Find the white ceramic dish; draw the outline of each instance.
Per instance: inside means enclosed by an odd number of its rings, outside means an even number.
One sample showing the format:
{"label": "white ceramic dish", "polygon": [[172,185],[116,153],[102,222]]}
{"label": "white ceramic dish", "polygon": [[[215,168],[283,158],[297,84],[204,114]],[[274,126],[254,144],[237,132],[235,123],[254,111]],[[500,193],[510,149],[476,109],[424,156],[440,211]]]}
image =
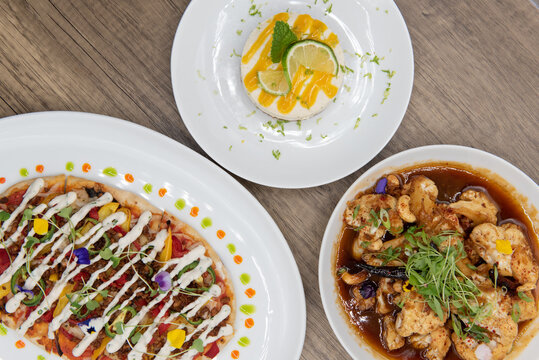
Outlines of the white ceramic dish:
{"label": "white ceramic dish", "polygon": [[[171,58],[171,76],[175,99],[184,122],[194,138],[207,153],[222,166],[241,177],[264,185],[286,188],[297,188],[321,185],[341,178],[358,169],[374,157],[387,143],[400,125],[409,101],[413,80],[413,58],[411,42],[405,23],[396,5],[390,0],[351,0],[307,1],[275,0],[264,2],[260,0],[231,0],[216,2],[193,0],[183,15],[175,37]],[[353,71],[346,71],[343,85],[337,95],[335,103],[313,118],[299,122],[278,122],[255,107],[249,98],[241,81],[239,57],[249,34],[259,23],[276,14],[287,10],[299,14],[306,13],[326,23],[338,36],[345,55],[345,65]]]}
{"label": "white ceramic dish", "polygon": [[[234,338],[216,359],[298,359],[303,346],[306,322],[304,293],[297,266],[281,232],[265,210],[242,186],[214,164],[180,144],[158,133],[131,123],[104,116],[70,112],[48,112],[16,116],[0,120],[0,153],[2,157],[0,168],[0,193],[12,184],[27,178],[62,173],[83,177],[102,182],[139,194],[158,207],[168,210],[200,232],[218,253],[232,278],[238,306]],[[20,338],[11,329],[6,336],[0,336],[0,359],[35,360],[39,354],[49,360],[57,357],[43,353],[27,341],[25,349],[16,349],[15,342]],[[102,171],[113,166],[118,174],[112,177]],[[254,326],[248,328],[245,321],[253,318]],[[256,309],[251,309],[243,305],[254,305]]]}
{"label": "white ceramic dish", "polygon": [[[527,208],[539,209],[539,188],[529,177],[520,170],[506,161],[494,155],[475,149],[466,147],[449,145],[435,145],[417,148],[401,152],[388,158],[369,169],[353,183],[340,200],[332,214],[325,231],[319,259],[319,283],[324,309],[332,328],[340,342],[353,359],[371,359],[378,355],[353,332],[348,319],[339,302],[334,273],[334,258],[339,235],[342,228],[342,215],[346,207],[346,203],[354,198],[357,193],[372,186],[383,175],[389,173],[393,170],[408,167],[416,164],[437,161],[446,161],[464,163],[475,168],[486,169],[500,176],[516,188],[517,192],[528,198]],[[536,359],[539,351],[539,336],[536,336],[518,356],[519,359]],[[525,334],[535,334],[539,329],[539,318],[536,318],[532,324],[527,330]],[[536,228],[539,224],[539,219],[535,218],[532,222]]]}

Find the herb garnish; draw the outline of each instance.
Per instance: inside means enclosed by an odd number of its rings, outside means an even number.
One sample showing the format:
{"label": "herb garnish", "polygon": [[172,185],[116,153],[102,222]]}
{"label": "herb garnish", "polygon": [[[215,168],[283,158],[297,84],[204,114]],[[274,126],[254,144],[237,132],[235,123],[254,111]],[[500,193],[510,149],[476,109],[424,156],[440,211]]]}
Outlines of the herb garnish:
{"label": "herb garnish", "polygon": [[272,62],[276,63],[280,62],[284,53],[288,46],[298,40],[297,36],[295,34],[287,23],[283,21],[277,21],[274,27],[272,43],[271,50],[271,58]]}

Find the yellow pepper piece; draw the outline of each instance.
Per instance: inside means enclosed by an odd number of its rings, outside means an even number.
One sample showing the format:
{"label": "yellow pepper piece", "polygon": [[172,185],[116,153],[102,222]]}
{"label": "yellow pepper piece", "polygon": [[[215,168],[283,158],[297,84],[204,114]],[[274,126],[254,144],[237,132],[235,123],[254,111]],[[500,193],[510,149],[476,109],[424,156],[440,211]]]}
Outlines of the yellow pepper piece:
{"label": "yellow pepper piece", "polygon": [[118,212],[123,212],[126,216],[126,221],[120,225],[122,229],[126,232],[129,232],[130,228],[131,218],[131,211],[127,208],[123,207],[119,209],[118,208]]}
{"label": "yellow pepper piece", "polygon": [[53,313],[53,317],[55,317],[60,314],[63,309],[68,304],[69,300],[66,295],[72,291],[74,287],[74,284],[68,284],[62,291],[60,296],[56,307]]}
{"label": "yellow pepper piece", "polygon": [[164,248],[160,254],[159,261],[164,262],[166,262],[170,260],[172,256],[172,237],[170,229],[168,231],[168,236],[166,240],[165,239],[165,244]]}
{"label": "yellow pepper piece", "polygon": [[0,299],[1,299],[10,293],[11,293],[10,282],[8,282],[0,286]]}
{"label": "yellow pepper piece", "polygon": [[113,338],[105,337],[99,347],[92,353],[91,360],[95,360],[104,352],[107,345],[112,339]]}
{"label": "yellow pepper piece", "polygon": [[101,207],[98,211],[99,221],[102,221],[107,217],[116,212],[120,204],[115,202],[111,202]]}
{"label": "yellow pepper piece", "polygon": [[169,331],[167,334],[167,339],[171,346],[176,347],[174,348],[180,349],[183,345],[185,341],[186,335],[185,330],[181,329],[176,329]]}
{"label": "yellow pepper piece", "polygon": [[94,225],[92,222],[88,221],[87,221],[81,229],[80,228],[79,234],[82,236],[86,234]]}
{"label": "yellow pepper piece", "polygon": [[55,282],[58,281],[58,277],[59,278],[57,273],[52,273],[49,277],[49,281]]}
{"label": "yellow pepper piece", "polygon": [[496,247],[497,251],[503,254],[509,255],[512,254],[513,251],[511,246],[511,242],[509,240],[505,240],[500,239],[496,240]]}
{"label": "yellow pepper piece", "polygon": [[33,228],[36,234],[40,235],[44,235],[48,232],[49,228],[49,224],[48,221],[40,218],[36,218],[33,222]]}

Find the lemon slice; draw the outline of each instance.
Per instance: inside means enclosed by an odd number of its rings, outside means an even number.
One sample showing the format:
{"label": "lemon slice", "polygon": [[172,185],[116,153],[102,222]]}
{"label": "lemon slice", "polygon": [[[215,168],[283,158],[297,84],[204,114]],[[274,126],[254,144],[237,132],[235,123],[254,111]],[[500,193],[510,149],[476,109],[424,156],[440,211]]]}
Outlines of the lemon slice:
{"label": "lemon slice", "polygon": [[318,41],[312,40],[303,40],[292,44],[285,52],[283,56],[282,63],[283,69],[288,83],[291,84],[295,73],[302,64],[306,68],[312,70],[320,71],[332,74],[336,76],[338,73],[338,62],[334,53],[330,46]]}
{"label": "lemon slice", "polygon": [[287,79],[283,70],[266,70],[264,71],[259,71],[257,74],[259,84],[262,89],[266,92],[273,95],[280,96],[288,94],[291,88],[290,84]]}

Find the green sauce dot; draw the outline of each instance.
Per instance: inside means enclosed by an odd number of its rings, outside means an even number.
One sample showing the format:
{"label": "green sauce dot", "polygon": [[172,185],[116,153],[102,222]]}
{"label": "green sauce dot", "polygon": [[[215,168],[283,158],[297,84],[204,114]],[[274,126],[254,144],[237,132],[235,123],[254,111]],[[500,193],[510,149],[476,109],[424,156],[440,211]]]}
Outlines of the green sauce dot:
{"label": "green sauce dot", "polygon": [[27,169],[25,168],[21,168],[19,172],[21,176],[26,177],[30,174],[29,173]]}
{"label": "green sauce dot", "polygon": [[71,172],[72,170],[73,172],[74,167],[74,163],[72,162],[67,162],[65,168],[66,170]]}
{"label": "green sauce dot", "polygon": [[241,281],[243,285],[246,285],[250,282],[251,278],[249,274],[248,274],[245,273],[240,275],[240,281]]}
{"label": "green sauce dot", "polygon": [[234,244],[231,243],[227,245],[227,248],[231,254],[235,254],[236,250],[236,248]]}
{"label": "green sauce dot", "polygon": [[245,304],[240,307],[240,311],[246,315],[249,316],[255,313],[256,312],[256,308],[255,305],[249,304]]}
{"label": "green sauce dot", "polygon": [[153,188],[152,184],[148,184],[150,183],[143,185],[143,190],[148,194],[150,194],[151,193]]}
{"label": "green sauce dot", "polygon": [[183,210],[185,208],[186,204],[186,200],[184,199],[178,199],[175,203],[175,207],[179,210]]}
{"label": "green sauce dot", "polygon": [[241,337],[238,342],[239,345],[243,347],[246,347],[250,345],[250,339],[246,337]]}
{"label": "green sauce dot", "polygon": [[38,355],[37,360],[46,360],[46,358],[44,356],[40,355]]}
{"label": "green sauce dot", "polygon": [[103,174],[108,175],[106,176],[114,177],[118,175],[118,173],[116,169],[112,167],[108,167],[103,170]]}
{"label": "green sauce dot", "polygon": [[201,225],[204,229],[212,226],[212,220],[208,217],[204,218],[201,222]]}
{"label": "green sauce dot", "polygon": [[5,326],[1,323],[0,324],[0,336],[4,336],[7,335],[7,330]]}

